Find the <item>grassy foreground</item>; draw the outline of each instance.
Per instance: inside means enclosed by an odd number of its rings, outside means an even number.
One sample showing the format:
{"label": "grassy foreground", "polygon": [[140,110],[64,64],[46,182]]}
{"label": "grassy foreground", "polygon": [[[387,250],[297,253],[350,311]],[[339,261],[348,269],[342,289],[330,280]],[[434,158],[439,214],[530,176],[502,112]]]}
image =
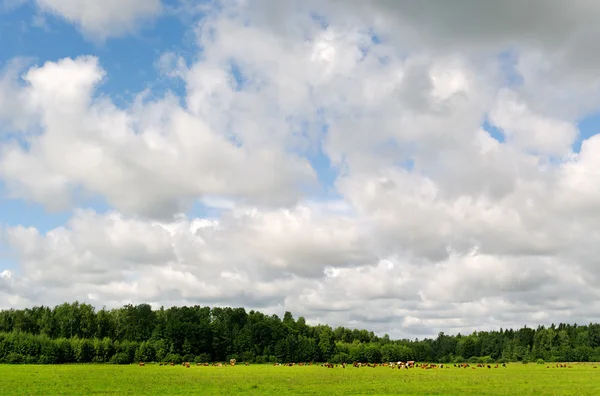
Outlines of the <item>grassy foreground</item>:
{"label": "grassy foreground", "polygon": [[134,365],[0,365],[0,395],[97,395],[101,394],[124,395],[236,394],[273,395],[293,394],[310,395],[320,394],[337,395],[525,395],[600,395],[600,367],[596,370],[592,364],[571,364],[572,368],[548,368],[544,365],[530,364],[511,364],[505,369],[461,369],[457,368],[425,370],[418,369],[398,370],[385,367],[371,368],[336,368],[330,369],[319,366],[303,367],[276,367],[268,365],[258,365],[227,367],[192,367],[188,369],[181,366],[163,367],[151,364],[141,367]]}

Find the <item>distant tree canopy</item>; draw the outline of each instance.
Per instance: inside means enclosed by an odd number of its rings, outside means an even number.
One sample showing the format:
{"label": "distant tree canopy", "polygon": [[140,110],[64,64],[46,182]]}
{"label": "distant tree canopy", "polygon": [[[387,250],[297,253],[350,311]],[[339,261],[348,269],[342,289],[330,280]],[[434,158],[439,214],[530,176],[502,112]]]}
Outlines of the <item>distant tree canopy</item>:
{"label": "distant tree canopy", "polygon": [[503,330],[452,336],[440,332],[435,339],[411,340],[390,340],[389,336],[378,337],[372,332],[341,327],[333,329],[327,325],[309,326],[303,317],[296,319],[287,311],[283,318],[254,311],[248,312],[243,308],[176,307],[154,310],[147,304],[127,305],[119,309],[96,311],[92,305],[76,303],[67,303],[51,308],[42,306],[29,309],[0,311],[0,363],[85,363],[89,362],[126,364],[139,361],[207,362],[234,359],[256,363],[277,362],[381,362],[405,360],[452,363],[467,362],[538,361],[600,361],[600,324],[582,326],[562,324],[534,329],[525,327],[518,330]]}

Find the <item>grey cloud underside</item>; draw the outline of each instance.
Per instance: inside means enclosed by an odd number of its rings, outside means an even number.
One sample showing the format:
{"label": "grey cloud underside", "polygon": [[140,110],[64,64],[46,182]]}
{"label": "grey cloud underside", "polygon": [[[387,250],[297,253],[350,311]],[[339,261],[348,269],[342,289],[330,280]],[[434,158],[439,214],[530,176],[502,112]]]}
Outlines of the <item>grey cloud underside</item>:
{"label": "grey cloud underside", "polygon": [[55,15],[78,27],[87,38],[96,41],[102,41],[111,37],[117,37],[134,32],[144,23],[157,17],[163,10],[161,0],[104,0],[100,3],[95,1],[49,0],[35,0],[35,3],[42,12]]}
{"label": "grey cloud underside", "polygon": [[[594,53],[596,25],[600,7],[594,2],[575,2],[567,8],[555,1],[507,2],[359,1],[295,2],[230,2],[203,17],[194,30],[203,55],[188,65],[174,53],[164,54],[158,63],[164,75],[184,81],[187,95],[150,100],[142,94],[130,106],[120,108],[95,92],[106,76],[101,59],[86,57],[59,60],[30,68],[15,61],[0,74],[0,106],[0,119],[3,130],[19,131],[28,140],[29,149],[11,143],[0,147],[0,176],[12,196],[42,203],[49,208],[70,208],[85,203],[80,196],[101,196],[113,207],[107,214],[77,209],[67,224],[46,233],[22,227],[7,227],[3,239],[19,256],[19,273],[0,272],[1,307],[59,303],[79,299],[101,306],[127,303],[240,305],[280,314],[287,309],[310,321],[370,329],[399,338],[566,321],[581,323],[599,320],[595,304],[600,288],[597,259],[600,234],[594,230],[600,218],[600,140],[596,135],[583,141],[580,153],[573,153],[572,146],[579,136],[576,120],[595,110],[599,99],[597,60],[583,51]],[[339,174],[331,188],[338,196],[335,200],[324,199],[308,157],[321,148]],[[179,214],[198,200],[220,211],[216,218],[197,219]],[[505,140],[502,144],[481,127],[485,119],[502,130]],[[246,77],[241,90],[231,72],[232,60]],[[325,30],[310,15],[311,10],[324,15],[330,26]],[[372,31],[384,41],[375,44]],[[509,60],[499,52],[513,51]]]}

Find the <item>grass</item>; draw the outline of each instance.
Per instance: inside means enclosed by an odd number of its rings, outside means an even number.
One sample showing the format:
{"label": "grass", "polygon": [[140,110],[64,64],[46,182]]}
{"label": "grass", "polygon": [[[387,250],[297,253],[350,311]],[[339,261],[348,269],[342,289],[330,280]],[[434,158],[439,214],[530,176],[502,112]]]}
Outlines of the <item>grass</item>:
{"label": "grass", "polygon": [[162,367],[152,364],[141,367],[137,365],[0,365],[0,395],[168,395],[188,395],[192,394],[213,395],[237,394],[254,395],[282,395],[286,394],[305,395],[325,394],[330,395],[558,395],[600,395],[600,368],[595,369],[592,364],[571,364],[572,368],[549,368],[545,365],[515,363],[499,369],[479,368],[475,370],[457,368],[425,370],[418,369],[398,370],[385,367],[371,368],[336,368],[330,369],[318,366],[304,367],[276,367],[268,365],[258,365],[227,367]]}

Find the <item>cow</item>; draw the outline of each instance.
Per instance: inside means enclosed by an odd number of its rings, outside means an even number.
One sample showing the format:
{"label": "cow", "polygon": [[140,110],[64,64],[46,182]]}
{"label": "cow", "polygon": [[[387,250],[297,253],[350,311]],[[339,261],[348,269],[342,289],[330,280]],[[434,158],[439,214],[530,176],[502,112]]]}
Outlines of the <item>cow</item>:
{"label": "cow", "polygon": [[236,362],[237,362],[236,359],[230,359],[230,366],[235,366]]}
{"label": "cow", "polygon": [[145,366],[144,362],[139,362],[139,366]]}

